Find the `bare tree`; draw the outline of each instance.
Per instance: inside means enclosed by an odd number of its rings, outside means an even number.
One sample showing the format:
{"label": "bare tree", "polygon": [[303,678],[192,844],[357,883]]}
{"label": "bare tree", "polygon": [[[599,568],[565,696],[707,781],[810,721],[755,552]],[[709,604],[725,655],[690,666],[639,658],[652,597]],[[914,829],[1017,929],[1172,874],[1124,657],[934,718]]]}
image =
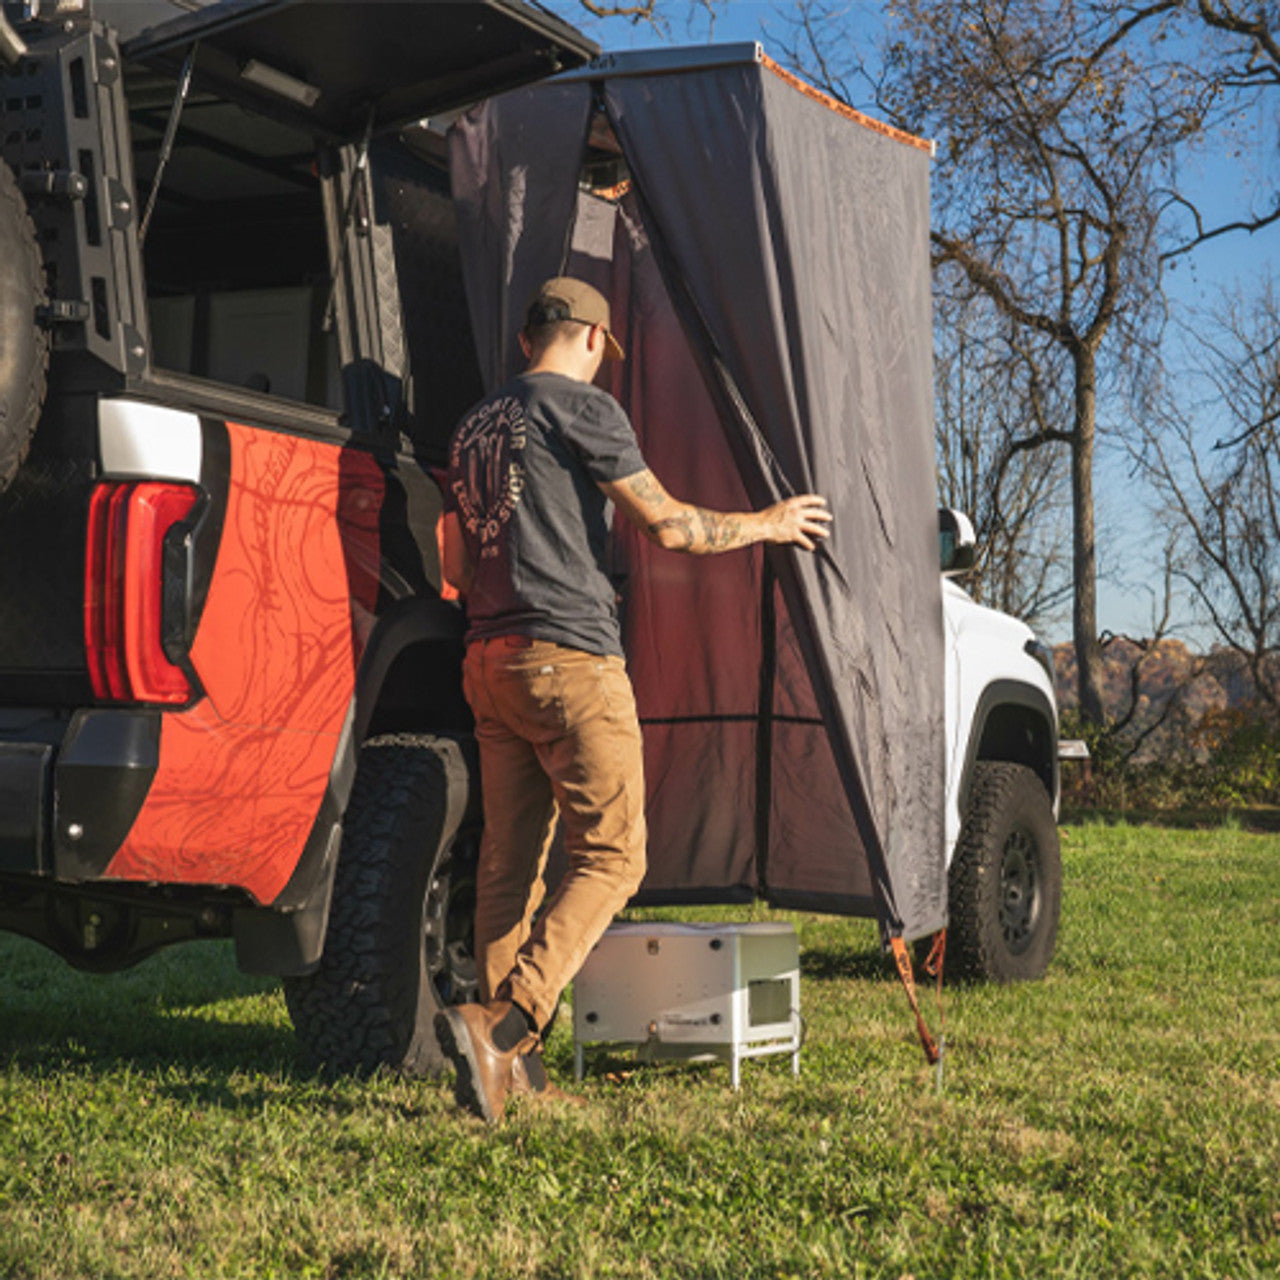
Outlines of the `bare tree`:
{"label": "bare tree", "polygon": [[714,39],[716,18],[731,0],[555,0],[547,6],[569,21],[581,21],[585,16],[602,23],[605,32],[618,25],[647,25],[664,38],[669,38],[678,24],[687,36],[695,30],[702,39]]}
{"label": "bare tree", "polygon": [[978,559],[966,585],[975,598],[1041,627],[1056,618],[1070,597],[1070,573],[1064,551],[1069,542],[1069,501],[1063,468],[1052,450],[1022,448],[1025,438],[1063,421],[1066,410],[1054,379],[1046,386],[1041,372],[1051,354],[1026,345],[1026,337],[956,273],[942,272],[935,300],[935,359],[936,443],[942,501],[971,515],[978,538]]}
{"label": "bare tree", "polygon": [[1242,3],[1234,3],[1230,0],[1188,0],[1191,10],[1205,26],[1228,37],[1230,42],[1224,52],[1226,60],[1222,72],[1227,87],[1280,87],[1280,6],[1273,0],[1246,0]]}
{"label": "bare tree", "polygon": [[[1187,550],[1177,571],[1206,626],[1243,664],[1258,703],[1280,714],[1280,289],[1269,274],[1251,296],[1236,294],[1199,325],[1192,342],[1197,374],[1207,393],[1193,404],[1179,403],[1170,396],[1146,430],[1140,458],[1164,499],[1171,522],[1182,533]],[[1219,437],[1206,443],[1206,418]]]}
{"label": "bare tree", "polygon": [[[1251,113],[1263,111],[1280,87],[1280,4],[1275,0],[1183,0],[1192,52],[1177,69],[1179,74],[1199,81],[1201,99],[1211,108],[1206,135],[1215,139],[1248,131],[1244,122]],[[1228,221],[1208,226],[1196,201],[1180,188],[1168,193],[1168,205],[1177,213],[1186,215],[1183,227],[1163,256],[1172,261],[1207,242],[1235,232],[1254,234],[1280,221],[1280,199],[1274,165],[1266,162],[1275,154],[1275,137],[1255,140],[1249,150],[1264,162],[1253,167],[1269,188],[1261,197],[1261,207],[1251,208]],[[1275,129],[1274,107],[1270,127]]]}
{"label": "bare tree", "polygon": [[[1018,444],[1021,451],[1061,444],[1069,453],[1072,512],[1073,625],[1081,712],[1093,724],[1103,723],[1102,660],[1097,631],[1097,563],[1093,485],[1100,391],[1147,343],[1160,299],[1156,192],[1171,171],[1180,146],[1201,129],[1204,113],[1201,82],[1170,76],[1159,45],[1184,0],[1129,4],[1114,0],[902,0],[893,11],[883,73],[875,83],[877,105],[900,126],[940,141],[933,241],[935,265],[955,268],[990,301],[1039,361],[1039,380],[1070,402],[1064,422],[1029,420]],[[832,72],[839,41],[816,1],[802,8],[793,55],[805,71],[838,95],[859,70]]]}
{"label": "bare tree", "polygon": [[1100,638],[1106,663],[1123,674],[1122,690],[1116,698],[1116,713],[1101,732],[1098,742],[1104,758],[1121,764],[1138,760],[1147,752],[1168,763],[1186,758],[1201,712],[1192,705],[1195,688],[1207,669],[1207,660],[1172,638],[1172,610],[1177,572],[1177,537],[1167,537],[1163,551],[1162,593],[1148,636],[1138,637],[1104,632]]}

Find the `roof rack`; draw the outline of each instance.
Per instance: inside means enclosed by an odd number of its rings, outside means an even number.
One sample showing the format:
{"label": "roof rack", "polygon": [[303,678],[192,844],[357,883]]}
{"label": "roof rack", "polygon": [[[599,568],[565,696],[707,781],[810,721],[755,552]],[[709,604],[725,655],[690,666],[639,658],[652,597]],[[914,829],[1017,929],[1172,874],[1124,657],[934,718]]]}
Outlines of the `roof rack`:
{"label": "roof rack", "polygon": [[628,76],[648,76],[711,69],[719,67],[763,62],[766,58],[760,42],[739,42],[722,45],[710,45],[603,53],[582,67],[555,76],[556,83]]}

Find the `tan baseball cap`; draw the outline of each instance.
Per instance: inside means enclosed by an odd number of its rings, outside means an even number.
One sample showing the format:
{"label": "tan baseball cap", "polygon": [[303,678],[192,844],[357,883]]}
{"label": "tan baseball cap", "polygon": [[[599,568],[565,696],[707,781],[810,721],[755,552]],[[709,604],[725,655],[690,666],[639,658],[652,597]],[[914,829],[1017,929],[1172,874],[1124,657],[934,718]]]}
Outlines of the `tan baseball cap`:
{"label": "tan baseball cap", "polygon": [[610,329],[610,304],[599,291],[585,282],[571,277],[556,277],[545,281],[530,303],[526,315],[526,325],[531,321],[536,309],[559,319],[600,326],[604,329],[606,340],[605,359],[625,360],[625,353]]}

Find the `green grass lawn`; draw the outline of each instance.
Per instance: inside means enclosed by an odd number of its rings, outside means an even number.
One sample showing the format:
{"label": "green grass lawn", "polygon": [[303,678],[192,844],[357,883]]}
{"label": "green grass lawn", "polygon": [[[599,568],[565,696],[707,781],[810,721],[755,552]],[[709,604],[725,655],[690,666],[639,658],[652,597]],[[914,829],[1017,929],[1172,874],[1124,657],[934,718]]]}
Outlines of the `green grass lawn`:
{"label": "green grass lawn", "polygon": [[[632,1070],[618,1058],[587,1081],[583,1109],[519,1109],[493,1130],[455,1112],[447,1082],[315,1078],[297,1067],[284,1003],[275,984],[238,975],[226,945],[187,945],[115,977],[82,976],[28,942],[0,936],[0,1275],[23,1277],[726,1277],[1180,1277],[1280,1277],[1280,837],[1236,831],[1080,826],[1066,829],[1064,912],[1058,955],[1046,981],[1026,987],[950,989],[947,999],[948,1054],[944,1093],[937,1095],[904,1001],[867,923],[794,915],[805,953],[802,997],[809,1030],[799,1082],[783,1057],[745,1064],[742,1091],[730,1092],[727,1067],[669,1065]],[[550,1047],[562,1083],[571,1077],[571,1034],[563,1018]]]}

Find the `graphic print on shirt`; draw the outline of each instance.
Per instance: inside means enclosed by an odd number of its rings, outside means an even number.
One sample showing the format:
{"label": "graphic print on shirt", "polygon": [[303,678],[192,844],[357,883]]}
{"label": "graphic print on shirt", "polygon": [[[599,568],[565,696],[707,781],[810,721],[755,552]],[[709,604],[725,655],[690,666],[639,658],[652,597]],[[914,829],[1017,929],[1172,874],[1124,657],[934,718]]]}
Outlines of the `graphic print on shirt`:
{"label": "graphic print on shirt", "polygon": [[483,405],[464,422],[454,436],[450,464],[454,477],[453,488],[461,520],[468,533],[480,543],[479,555],[483,560],[500,554],[500,536],[519,502],[525,486],[523,455],[527,438],[527,427],[521,401],[509,395]]}

